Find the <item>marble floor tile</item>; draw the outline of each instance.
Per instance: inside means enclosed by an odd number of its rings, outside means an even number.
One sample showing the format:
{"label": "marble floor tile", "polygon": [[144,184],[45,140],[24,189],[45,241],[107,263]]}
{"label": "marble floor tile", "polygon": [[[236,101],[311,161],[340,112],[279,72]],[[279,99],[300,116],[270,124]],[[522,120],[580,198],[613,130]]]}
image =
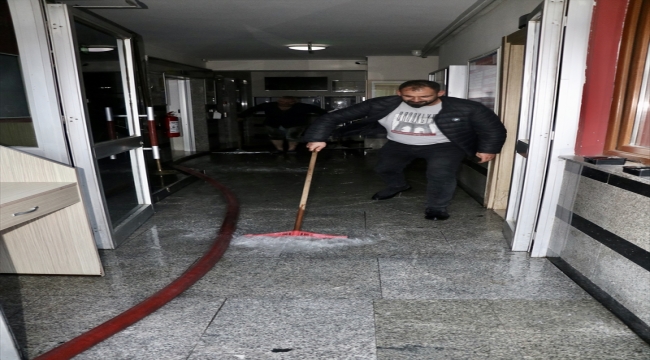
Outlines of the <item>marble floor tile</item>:
{"label": "marble floor tile", "polygon": [[[326,358],[346,358],[373,359],[375,351],[374,322],[371,300],[269,300],[235,299],[226,301],[189,359],[209,359],[212,354],[218,354],[218,359],[226,359],[228,355],[244,358],[280,358],[301,359],[320,358],[321,354],[330,354]],[[273,353],[273,349],[293,349],[277,357],[278,353]]]}
{"label": "marble floor tile", "polygon": [[[595,301],[534,301],[443,300],[437,301],[381,300],[375,302],[375,314],[377,333],[378,358],[415,359],[441,359],[450,358],[480,359],[484,358],[497,359],[540,358],[621,359],[629,353],[630,358],[639,359],[641,355],[647,353],[644,343],[627,329]],[[603,342],[603,346],[615,348],[606,352],[613,357],[601,357],[595,352],[579,348],[595,347],[594,336]],[[548,347],[534,343],[537,339]],[[604,323],[597,320],[605,318]]]}
{"label": "marble floor tile", "polygon": [[377,359],[497,359],[490,356],[491,346],[500,340],[498,336],[494,334],[487,328],[475,331],[465,330],[453,330],[437,328],[430,328],[426,326],[408,326],[395,332],[377,332]]}
{"label": "marble floor tile", "polygon": [[212,297],[198,297],[181,295],[154,313],[110,338],[74,358],[77,359],[186,359],[198,343],[199,339],[220,309],[225,300]]}
{"label": "marble floor tile", "polygon": [[[545,259],[535,262],[505,257],[509,262],[497,258],[487,259],[472,257],[464,257],[438,256],[438,257],[422,258],[410,260],[404,259],[379,259],[382,284],[382,297],[388,299],[562,299],[589,298],[587,293],[556,269]],[[553,288],[550,292],[544,287]]]}
{"label": "marble floor tile", "polygon": [[317,298],[321,299],[338,298],[350,299],[361,298],[368,298],[372,299],[381,297],[378,266],[376,259],[358,259],[354,260],[344,259],[303,259],[293,258],[291,259],[282,259],[278,264],[276,271],[273,275],[276,292],[286,298]]}
{"label": "marble floor tile", "polygon": [[376,327],[379,335],[378,345],[383,346],[385,340],[387,344],[407,333],[410,329],[421,328],[433,332],[440,330],[476,331],[491,328],[499,328],[503,325],[493,310],[491,301],[485,300],[383,300],[375,300],[374,306]]}
{"label": "marble floor tile", "polygon": [[279,260],[271,258],[222,258],[208,273],[184,293],[191,295],[209,295],[227,298],[250,297],[266,296],[274,286],[274,279],[269,276],[275,272]]}
{"label": "marble floor tile", "polygon": [[36,303],[26,302],[25,306],[20,314],[14,314],[8,321],[19,345],[23,348],[30,358],[47,351],[59,344],[77,336],[108,320],[126,310],[142,299],[134,297],[68,296],[44,296]]}
{"label": "marble floor tile", "polygon": [[188,294],[212,294],[218,296],[232,298],[258,298],[263,297],[275,299],[280,298],[375,298],[380,297],[378,267],[375,259],[358,260],[336,259],[305,259],[301,258],[283,259],[259,258],[227,258],[219,262],[212,271],[188,290]]}
{"label": "marble floor tile", "polygon": [[100,255],[104,258],[112,257],[133,256],[147,257],[154,256],[167,256],[192,255],[190,256],[202,255],[213,243],[218,233],[215,228],[201,230],[197,229],[192,231],[181,229],[171,229],[163,231],[159,230],[155,225],[153,227],[146,230],[136,237],[123,244],[115,250],[101,250]]}
{"label": "marble floor tile", "polygon": [[270,360],[274,359],[289,360],[322,359],[343,359],[366,360],[377,360],[376,349],[357,349],[351,350],[345,346],[322,349],[298,348],[283,349],[279,348],[268,350],[253,350],[245,349],[239,350],[235,349],[224,352],[220,346],[208,345],[197,347],[187,360],[232,360],[249,359]]}
{"label": "marble floor tile", "polygon": [[619,332],[610,333],[596,330],[597,331],[582,331],[560,332],[510,331],[506,332],[496,331],[495,335],[499,336],[498,343],[493,344],[490,350],[490,354],[493,358],[532,359],[596,359],[639,360],[650,358],[650,346],[633,333],[629,332],[623,334]]}
{"label": "marble floor tile", "polygon": [[629,334],[629,328],[610,312],[604,306],[593,299],[563,300],[547,300],[536,299],[532,300],[491,300],[490,304],[499,320],[503,325],[503,330],[518,331],[559,333],[566,332],[598,332],[610,334]]}

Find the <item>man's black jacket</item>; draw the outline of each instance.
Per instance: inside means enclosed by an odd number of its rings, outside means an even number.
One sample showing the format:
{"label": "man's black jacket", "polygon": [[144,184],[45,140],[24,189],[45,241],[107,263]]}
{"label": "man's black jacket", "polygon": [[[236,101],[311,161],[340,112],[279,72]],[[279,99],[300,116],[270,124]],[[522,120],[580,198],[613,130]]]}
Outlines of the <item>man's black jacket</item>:
{"label": "man's black jacket", "polygon": [[[461,148],[470,156],[474,156],[476,152],[492,154],[499,153],[506,139],[506,130],[495,113],[480,103],[468,100],[444,96],[440,97],[442,104],[442,110],[435,116],[434,120],[439,130],[452,142]],[[306,131],[303,137],[304,142],[324,142],[340,124],[350,123],[350,127],[373,127],[378,125],[378,121],[388,115],[401,104],[402,100],[400,96],[387,96],[370,99],[355,105],[329,113],[318,118]]]}

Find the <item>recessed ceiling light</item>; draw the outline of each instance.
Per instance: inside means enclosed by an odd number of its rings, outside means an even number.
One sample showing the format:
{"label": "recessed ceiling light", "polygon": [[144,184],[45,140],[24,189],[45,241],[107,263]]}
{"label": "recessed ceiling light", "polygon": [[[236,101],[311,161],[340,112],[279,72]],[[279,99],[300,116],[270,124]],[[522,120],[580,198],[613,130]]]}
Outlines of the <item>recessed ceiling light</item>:
{"label": "recessed ceiling light", "polygon": [[[304,51],[309,51],[310,49],[308,45],[291,45],[287,47],[290,49]],[[311,50],[322,50],[326,48],[328,46],[320,45],[312,45],[311,48]]]}
{"label": "recessed ceiling light", "polygon": [[328,47],[326,46],[328,45],[318,44],[313,44],[310,42],[306,44],[294,44],[286,46],[290,49],[301,51],[309,51],[309,52],[318,50],[322,50]]}

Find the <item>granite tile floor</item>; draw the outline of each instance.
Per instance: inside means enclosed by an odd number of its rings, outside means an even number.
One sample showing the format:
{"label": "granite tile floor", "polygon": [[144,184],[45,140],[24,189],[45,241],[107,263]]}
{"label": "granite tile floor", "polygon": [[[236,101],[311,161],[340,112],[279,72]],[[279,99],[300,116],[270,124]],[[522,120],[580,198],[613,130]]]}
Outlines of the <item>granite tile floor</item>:
{"label": "granite tile floor", "polygon": [[[530,258],[524,253],[510,252],[501,231],[502,219],[458,189],[447,222],[430,221],[423,219],[424,187],[423,163],[416,162],[408,168],[408,178],[414,189],[388,201],[372,201],[369,197],[383,186],[371,170],[376,156],[346,156],[338,151],[320,153],[302,230],[318,233],[348,235],[348,239],[277,238],[240,236],[292,230],[310,155],[214,155],[190,161],[187,165],[204,171],[236,192],[242,206],[237,233],[223,259],[203,279],[155,313],[75,358],[82,359],[557,359],[650,359],[650,346],[545,259]],[[27,358],[35,357],[124,311],[179,276],[210,247],[226,209],[219,193],[203,182],[196,182],[156,204],[156,214],[117,249],[100,251],[106,275],[99,277],[0,275],[0,303]]]}

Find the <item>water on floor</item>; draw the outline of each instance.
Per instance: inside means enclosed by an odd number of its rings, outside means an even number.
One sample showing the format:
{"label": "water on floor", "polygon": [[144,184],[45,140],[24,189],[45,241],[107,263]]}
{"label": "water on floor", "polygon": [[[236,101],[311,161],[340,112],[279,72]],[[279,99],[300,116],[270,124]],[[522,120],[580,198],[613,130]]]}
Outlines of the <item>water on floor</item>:
{"label": "water on floor", "polygon": [[[292,230],[307,170],[309,155],[223,154],[192,160],[187,166],[202,169],[236,193],[242,206],[237,231],[225,256],[209,273],[186,292],[150,316],[82,354],[77,359],[568,359],[650,359],[650,347],[547,260],[509,251],[501,230],[503,218],[483,207],[459,189],[449,210],[452,217],[445,222],[424,220],[424,176],[419,162],[409,168],[408,175],[413,190],[386,201],[370,201],[371,195],[383,186],[372,171],[375,155],[343,157],[341,152],[322,152],[317,163],[302,229],[310,232],[349,236],[345,239],[243,237],[247,234],[261,234]],[[100,251],[106,274],[102,277],[0,275],[0,301],[21,347],[30,359],[96,326],[141,301],[183,273],[210,245],[224,216],[225,204],[218,192],[200,180],[156,203],[156,214],[117,249]]]}

